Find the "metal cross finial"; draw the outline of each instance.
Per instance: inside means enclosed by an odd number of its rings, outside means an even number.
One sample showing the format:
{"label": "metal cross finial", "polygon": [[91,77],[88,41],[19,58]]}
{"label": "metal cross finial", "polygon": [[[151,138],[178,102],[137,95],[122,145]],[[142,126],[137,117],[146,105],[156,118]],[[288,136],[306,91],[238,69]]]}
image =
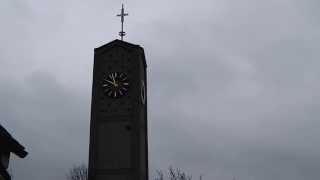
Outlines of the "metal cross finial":
{"label": "metal cross finial", "polygon": [[129,13],[124,13],[124,5],[122,4],[121,14],[116,15],[121,17],[121,32],[120,30],[119,34],[121,37],[122,42],[123,40],[123,36],[127,35],[126,34],[123,30],[123,27],[124,17],[129,15],[127,14]]}

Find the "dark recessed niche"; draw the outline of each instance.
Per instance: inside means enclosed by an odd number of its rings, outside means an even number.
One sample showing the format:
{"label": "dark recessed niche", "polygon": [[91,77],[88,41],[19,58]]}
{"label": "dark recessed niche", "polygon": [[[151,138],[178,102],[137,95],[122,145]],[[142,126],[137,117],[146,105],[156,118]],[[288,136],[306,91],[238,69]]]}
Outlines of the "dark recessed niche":
{"label": "dark recessed niche", "polygon": [[132,129],[131,125],[127,124],[126,126],[125,124],[125,128],[127,131],[131,131]]}

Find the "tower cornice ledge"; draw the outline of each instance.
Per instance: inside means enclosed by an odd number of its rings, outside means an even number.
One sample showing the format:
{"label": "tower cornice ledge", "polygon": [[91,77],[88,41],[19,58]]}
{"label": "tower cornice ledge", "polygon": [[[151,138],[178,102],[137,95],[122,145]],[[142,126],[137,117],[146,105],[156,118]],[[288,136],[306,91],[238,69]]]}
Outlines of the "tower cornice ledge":
{"label": "tower cornice ledge", "polygon": [[120,39],[116,39],[108,43],[94,49],[95,53],[99,53],[103,52],[108,49],[113,47],[114,46],[123,46],[125,48],[137,48],[144,49],[141,46],[134,44],[124,41],[118,40]]}

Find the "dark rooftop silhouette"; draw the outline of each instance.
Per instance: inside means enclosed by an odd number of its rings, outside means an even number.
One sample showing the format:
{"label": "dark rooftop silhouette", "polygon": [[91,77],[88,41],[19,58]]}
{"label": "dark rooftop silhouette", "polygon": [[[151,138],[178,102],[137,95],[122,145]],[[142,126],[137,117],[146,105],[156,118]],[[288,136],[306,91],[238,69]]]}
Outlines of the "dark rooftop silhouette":
{"label": "dark rooftop silhouette", "polygon": [[15,154],[21,158],[22,158],[26,157],[28,153],[25,151],[25,147],[21,145],[18,141],[14,139],[6,129],[0,124],[0,144],[1,150],[5,150],[11,152]]}

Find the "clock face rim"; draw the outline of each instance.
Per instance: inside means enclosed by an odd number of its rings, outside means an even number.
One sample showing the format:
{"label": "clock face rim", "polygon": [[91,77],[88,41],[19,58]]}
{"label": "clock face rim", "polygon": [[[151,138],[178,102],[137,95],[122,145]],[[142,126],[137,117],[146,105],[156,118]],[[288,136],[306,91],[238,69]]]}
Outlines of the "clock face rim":
{"label": "clock face rim", "polygon": [[129,82],[127,73],[123,72],[113,71],[115,72],[110,72],[107,74],[103,76],[102,84],[103,94],[108,97],[113,99],[117,99],[123,97],[127,95],[129,90],[130,84]]}
{"label": "clock face rim", "polygon": [[146,100],[146,93],[145,84],[144,80],[141,80],[141,98],[142,104],[145,104]]}

